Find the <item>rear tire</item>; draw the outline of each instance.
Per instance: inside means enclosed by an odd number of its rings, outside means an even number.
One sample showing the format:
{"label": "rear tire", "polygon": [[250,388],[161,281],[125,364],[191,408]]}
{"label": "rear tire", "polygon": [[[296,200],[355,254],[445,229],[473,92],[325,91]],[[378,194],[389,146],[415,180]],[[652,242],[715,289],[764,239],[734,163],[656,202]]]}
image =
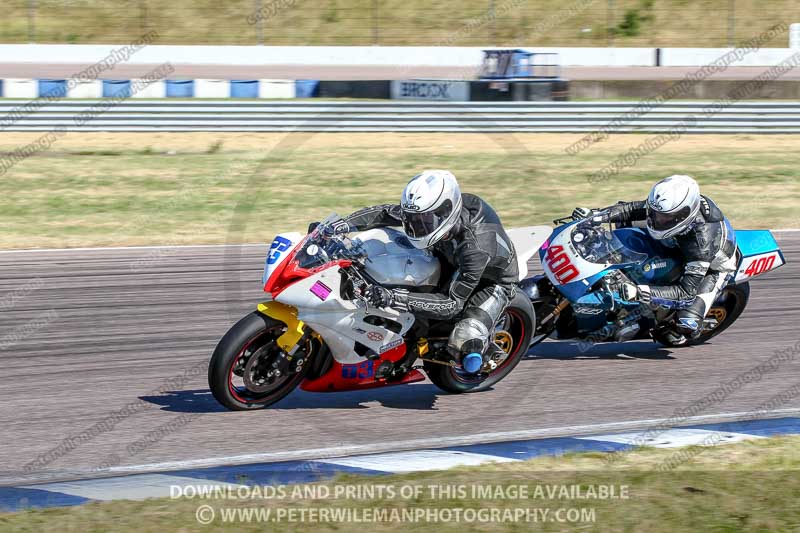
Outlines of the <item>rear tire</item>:
{"label": "rear tire", "polygon": [[703,332],[700,336],[695,339],[690,339],[687,343],[678,345],[672,343],[668,341],[661,335],[654,335],[654,340],[669,347],[678,348],[703,344],[728,328],[736,321],[745,309],[749,299],[750,290],[749,281],[741,284],[733,285],[725,287],[709,312],[710,315],[720,308],[725,314],[724,319],[720,322],[716,328]]}
{"label": "rear tire", "polygon": [[242,386],[237,386],[234,382],[237,376],[242,377],[236,371],[242,372],[240,359],[251,357],[261,349],[267,350],[262,357],[271,355],[270,351],[278,353],[279,349],[273,341],[285,331],[285,324],[257,312],[253,312],[239,320],[220,340],[210,360],[208,377],[209,387],[216,400],[230,410],[251,410],[264,408],[279,401],[295,389],[303,379],[309,366],[306,361],[301,370],[277,379],[275,385],[259,393],[255,393]]}
{"label": "rear tire", "polygon": [[473,375],[465,374],[461,368],[424,361],[424,368],[428,376],[435,385],[441,389],[451,393],[479,392],[488,389],[506,377],[517,365],[523,356],[528,352],[532,334],[535,329],[535,314],[531,301],[519,290],[504,312],[504,317],[508,316],[512,325],[509,332],[513,340],[512,352],[496,369],[489,373],[481,373]]}

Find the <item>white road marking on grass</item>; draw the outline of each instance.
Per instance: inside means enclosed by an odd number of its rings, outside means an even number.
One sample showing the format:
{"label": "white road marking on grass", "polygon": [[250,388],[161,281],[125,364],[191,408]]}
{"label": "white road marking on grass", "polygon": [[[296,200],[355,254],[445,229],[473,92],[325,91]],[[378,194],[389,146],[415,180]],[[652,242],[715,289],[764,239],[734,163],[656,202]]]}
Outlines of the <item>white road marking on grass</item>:
{"label": "white road marking on grass", "polygon": [[386,472],[401,473],[436,470],[442,470],[458,466],[474,466],[494,462],[518,462],[518,459],[460,451],[432,450],[422,450],[418,451],[398,452],[320,460],[316,462],[374,470]]}
{"label": "white road marking on grass", "polygon": [[645,434],[641,432],[598,435],[586,437],[577,437],[581,440],[612,442],[636,446],[646,446],[660,448],[675,448],[684,446],[705,445],[712,445],[739,442],[746,440],[765,438],[761,436],[748,434],[697,429],[670,429],[659,433],[655,436],[644,438]]}
{"label": "white road marking on grass", "polygon": [[169,492],[173,486],[185,487],[190,486],[198,487],[202,486],[204,490],[214,491],[214,487],[230,487],[235,490],[243,485],[187,477],[158,474],[145,474],[103,479],[97,479],[30,485],[24,488],[50,491],[97,500],[107,501],[124,499],[135,500],[143,500],[148,498],[165,497],[173,496]]}
{"label": "white road marking on grass", "polygon": [[[101,472],[107,474],[166,471],[217,466],[297,460],[318,460],[349,456],[424,449],[508,441],[528,440],[551,437],[589,435],[609,432],[644,429],[665,425],[691,424],[701,422],[724,422],[753,419],[753,412],[736,412],[694,416],[682,418],[667,418],[636,420],[631,421],[501,432],[483,433],[462,436],[440,437],[388,442],[277,452],[258,453],[145,464],[111,467]],[[788,408],[759,413],[758,419],[765,419],[796,415],[800,415],[800,408]],[[661,431],[665,431],[671,427],[664,427]]]}

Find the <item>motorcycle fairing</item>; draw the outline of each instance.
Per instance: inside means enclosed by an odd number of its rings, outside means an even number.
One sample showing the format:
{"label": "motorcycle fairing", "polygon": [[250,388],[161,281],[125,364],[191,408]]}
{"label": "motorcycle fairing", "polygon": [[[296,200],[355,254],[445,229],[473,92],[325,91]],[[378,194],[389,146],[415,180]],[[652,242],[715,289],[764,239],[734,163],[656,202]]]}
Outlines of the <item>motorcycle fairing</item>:
{"label": "motorcycle fairing", "polygon": [[[336,264],[292,284],[277,295],[274,300],[297,308],[297,317],[324,338],[335,360],[343,364],[353,364],[362,362],[365,358],[355,352],[356,341],[379,354],[405,344],[403,338],[414,323],[414,315],[389,308],[367,308],[363,303],[341,298],[341,270]],[[390,320],[398,324],[398,332],[370,324],[365,320],[371,316]]]}
{"label": "motorcycle fairing", "polygon": [[[323,375],[316,379],[303,381],[300,385],[301,390],[312,392],[335,392],[347,390],[357,390],[376,388],[391,384],[395,385],[413,383],[425,380],[425,376],[417,370],[413,369],[407,373],[399,380],[388,382],[384,379],[376,379],[378,368],[384,360],[393,361],[399,360],[405,353],[405,346],[400,346],[383,355],[381,359],[362,359],[360,363],[348,364],[342,364],[337,361],[333,361],[330,369]],[[399,358],[394,355],[400,353]]]}
{"label": "motorcycle fairing", "polygon": [[633,265],[625,271],[634,283],[641,284],[665,285],[675,282],[680,276],[683,270],[683,263],[676,255],[677,250],[666,247],[650,237],[648,233],[643,229],[635,227],[616,229],[614,233],[626,247],[636,252],[647,254],[648,259],[640,265]]}
{"label": "motorcycle fairing", "polygon": [[519,277],[519,282],[527,277],[528,268],[527,263],[547,240],[550,235],[552,230],[549,226],[529,226],[531,227],[515,228],[511,229],[506,232],[514,247],[518,263]]}
{"label": "motorcycle fairing", "polygon": [[775,269],[785,264],[785,259],[776,240],[769,230],[738,230],[735,235],[740,258],[737,267],[735,278],[736,283],[744,282],[754,277]]}
{"label": "motorcycle fairing", "polygon": [[[551,283],[571,302],[576,302],[590,290],[595,283],[601,279],[610,271],[628,266],[629,263],[615,265],[611,263],[595,263],[585,260],[575,249],[571,241],[572,227],[582,221],[577,221],[572,223],[563,225],[554,229],[549,239],[543,243],[539,250],[540,257],[543,269]],[[577,272],[577,279],[565,282],[559,279],[548,263],[548,251],[558,245],[567,259],[567,263],[573,266]]]}
{"label": "motorcycle fairing", "polygon": [[265,266],[262,278],[262,286],[266,285],[267,282],[273,273],[277,271],[292,254],[291,253],[298,244],[303,240],[304,236],[298,232],[289,232],[276,235],[265,258]]}

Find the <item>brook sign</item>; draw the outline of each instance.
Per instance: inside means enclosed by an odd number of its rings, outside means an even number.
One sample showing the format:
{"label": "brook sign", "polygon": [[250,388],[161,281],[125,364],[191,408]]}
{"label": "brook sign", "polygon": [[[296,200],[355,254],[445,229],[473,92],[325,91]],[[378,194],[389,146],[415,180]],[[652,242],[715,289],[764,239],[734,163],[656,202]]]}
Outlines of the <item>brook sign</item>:
{"label": "brook sign", "polygon": [[391,84],[391,99],[442,101],[469,101],[469,82],[463,81],[425,80],[394,80]]}

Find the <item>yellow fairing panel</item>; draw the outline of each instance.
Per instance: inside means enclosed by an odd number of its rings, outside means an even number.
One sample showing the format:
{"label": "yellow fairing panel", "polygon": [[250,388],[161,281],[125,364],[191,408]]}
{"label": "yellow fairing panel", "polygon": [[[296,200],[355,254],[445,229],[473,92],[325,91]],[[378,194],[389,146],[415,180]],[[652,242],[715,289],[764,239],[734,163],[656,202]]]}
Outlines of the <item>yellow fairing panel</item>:
{"label": "yellow fairing panel", "polygon": [[285,352],[289,352],[299,341],[303,334],[304,322],[298,319],[296,308],[274,301],[263,303],[259,303],[257,307],[258,312],[283,323],[287,325],[287,331],[280,336],[276,342]]}

